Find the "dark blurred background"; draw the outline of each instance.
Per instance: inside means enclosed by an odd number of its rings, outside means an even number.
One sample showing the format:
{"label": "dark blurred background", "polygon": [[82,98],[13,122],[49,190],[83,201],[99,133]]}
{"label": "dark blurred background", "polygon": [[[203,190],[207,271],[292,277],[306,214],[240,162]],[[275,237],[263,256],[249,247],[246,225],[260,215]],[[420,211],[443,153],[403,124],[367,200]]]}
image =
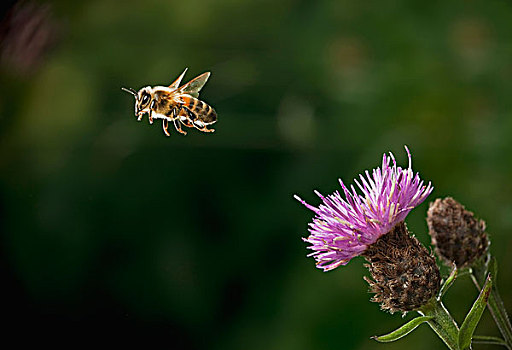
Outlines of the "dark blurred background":
{"label": "dark blurred background", "polygon": [[[273,1],[193,0],[179,1],[56,1],[42,2],[12,2],[2,5],[0,76],[0,200],[2,317],[9,325],[2,336],[24,343],[71,348],[81,344],[197,349],[425,349],[445,347],[425,324],[399,342],[378,345],[370,336],[389,332],[413,316],[387,315],[369,300],[361,258],[328,274],[316,269],[301,238],[307,235],[307,225],[314,215],[291,197],[297,193],[314,205],[318,204],[313,188],[327,194],[338,189],[337,178],[350,182],[359,172],[379,166],[383,152],[393,151],[400,165],[408,165],[404,145],[412,149],[414,170],[436,187],[430,198],[408,216],[408,224],[422,242],[429,244],[425,220],[429,200],[450,194],[487,221],[493,251],[500,264],[499,285],[507,308],[512,311],[512,186],[512,98],[512,3],[507,1],[399,1],[379,2],[283,0]],[[213,73],[200,96],[217,109],[219,120],[212,135],[192,130],[184,137],[170,127],[172,137],[166,138],[159,123],[135,122],[132,97],[119,88],[169,84],[188,66],[185,82],[206,70]],[[447,294],[446,305],[460,323],[478,293],[467,278],[461,278]],[[488,335],[499,334],[487,312],[476,332]]]}

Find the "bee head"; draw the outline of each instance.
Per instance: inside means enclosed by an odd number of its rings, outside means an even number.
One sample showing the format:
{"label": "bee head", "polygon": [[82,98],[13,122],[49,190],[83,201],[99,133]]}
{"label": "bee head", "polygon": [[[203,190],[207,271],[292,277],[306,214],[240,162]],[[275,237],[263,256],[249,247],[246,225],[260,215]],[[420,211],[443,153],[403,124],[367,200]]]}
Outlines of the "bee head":
{"label": "bee head", "polygon": [[122,90],[127,92],[131,94],[135,97],[135,115],[138,116],[143,114],[149,112],[150,108],[149,109],[152,98],[152,90],[150,86],[148,86],[141,89],[137,92],[131,88],[122,88]]}

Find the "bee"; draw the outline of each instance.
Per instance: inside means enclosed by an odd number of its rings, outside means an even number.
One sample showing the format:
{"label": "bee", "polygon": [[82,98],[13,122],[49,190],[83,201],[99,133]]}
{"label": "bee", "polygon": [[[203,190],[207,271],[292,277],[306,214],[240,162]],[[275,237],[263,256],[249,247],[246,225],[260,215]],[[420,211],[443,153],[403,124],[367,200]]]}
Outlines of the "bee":
{"label": "bee", "polygon": [[210,72],[206,72],[198,76],[184,85],[179,86],[188,68],[186,68],[180,76],[171,84],[167,87],[163,86],[148,86],[141,88],[138,92],[131,88],[122,88],[122,90],[132,94],[135,98],[135,115],[138,121],[142,120],[144,114],[148,113],[149,123],[153,124],[154,119],[161,119],[163,130],[166,136],[170,136],[168,129],[168,123],[172,122],[176,130],[185,136],[188,133],[181,128],[184,126],[191,128],[195,128],[203,132],[214,132],[214,129],[208,129],[207,126],[217,122],[217,115],[214,109],[206,103],[198,99],[199,92],[205,84],[210,76]]}

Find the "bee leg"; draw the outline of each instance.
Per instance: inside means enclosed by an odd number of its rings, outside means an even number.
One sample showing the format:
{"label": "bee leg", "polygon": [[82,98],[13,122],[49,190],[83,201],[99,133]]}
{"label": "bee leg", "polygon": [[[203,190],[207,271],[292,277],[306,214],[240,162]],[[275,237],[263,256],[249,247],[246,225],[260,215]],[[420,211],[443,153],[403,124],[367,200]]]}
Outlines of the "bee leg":
{"label": "bee leg", "polygon": [[184,132],[179,124],[178,115],[180,112],[180,107],[175,107],[171,109],[167,115],[169,119],[167,120],[171,121],[172,120],[177,131],[182,134],[186,135],[186,132]]}
{"label": "bee leg", "polygon": [[178,132],[184,135],[188,134],[186,133],[188,132],[183,131],[181,127],[180,121],[178,119],[174,119],[173,122],[175,127]]}
{"label": "bee leg", "polygon": [[195,119],[196,121],[197,116],[188,108],[187,107],[183,107],[184,110],[188,116],[188,118],[192,123]]}
{"label": "bee leg", "polygon": [[166,136],[170,136],[170,134],[167,129],[168,129],[168,122],[165,118],[164,120],[163,118],[162,123],[163,130]]}
{"label": "bee leg", "polygon": [[188,119],[180,119],[180,121],[184,126],[189,127],[194,127],[193,123]]}
{"label": "bee leg", "polygon": [[213,132],[216,130],[212,129],[207,129],[207,126],[202,122],[198,120],[195,120],[193,123],[194,127],[199,130],[205,132]]}
{"label": "bee leg", "polygon": [[179,107],[179,113],[176,114],[178,119],[179,119],[180,123],[187,127],[193,127],[193,125],[188,115],[187,108],[185,107]]}
{"label": "bee leg", "polygon": [[204,128],[200,129],[197,129],[203,132],[209,132],[207,133],[214,132],[215,132],[215,129],[208,129],[205,125]]}
{"label": "bee leg", "polygon": [[200,120],[197,119],[197,115],[191,110],[185,107],[183,107],[183,108],[188,116],[186,126],[191,125],[191,127],[194,127],[199,130],[205,132],[214,132],[214,130],[212,129],[207,129],[206,125]]}
{"label": "bee leg", "polygon": [[150,124],[153,124],[153,119],[152,115],[156,101],[154,100],[153,99],[150,105],[148,114],[149,116],[149,120]]}
{"label": "bee leg", "polygon": [[171,113],[171,117],[173,120],[180,114],[181,108],[182,107],[178,106],[174,108],[173,109]]}

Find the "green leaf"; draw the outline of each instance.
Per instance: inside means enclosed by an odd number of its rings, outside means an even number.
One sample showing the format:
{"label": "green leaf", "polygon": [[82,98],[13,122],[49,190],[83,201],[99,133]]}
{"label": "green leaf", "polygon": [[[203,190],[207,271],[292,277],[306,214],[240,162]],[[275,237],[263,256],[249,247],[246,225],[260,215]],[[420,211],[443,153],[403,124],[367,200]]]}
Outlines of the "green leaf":
{"label": "green leaf", "polygon": [[458,270],[456,266],[454,266],[449,276],[443,284],[439,293],[439,298],[442,298],[446,292],[451,286],[458,276]]}
{"label": "green leaf", "polygon": [[489,274],[483,287],[478,297],[474,303],[471,309],[467,315],[460,329],[459,336],[459,344],[461,349],[469,349],[471,344],[472,337],[476,327],[478,324],[487,304],[488,297],[491,291],[492,283],[491,275]]}
{"label": "green leaf", "polygon": [[431,316],[421,316],[413,319],[396,330],[392,332],[385,335],[379,336],[373,336],[372,339],[381,342],[390,342],[395,341],[405,336],[411,332],[417,327],[421,324],[430,320],[434,318]]}
{"label": "green leaf", "polygon": [[476,343],[482,344],[501,345],[507,347],[507,343],[502,339],[498,337],[490,336],[484,336],[474,335],[473,338],[473,342]]}

